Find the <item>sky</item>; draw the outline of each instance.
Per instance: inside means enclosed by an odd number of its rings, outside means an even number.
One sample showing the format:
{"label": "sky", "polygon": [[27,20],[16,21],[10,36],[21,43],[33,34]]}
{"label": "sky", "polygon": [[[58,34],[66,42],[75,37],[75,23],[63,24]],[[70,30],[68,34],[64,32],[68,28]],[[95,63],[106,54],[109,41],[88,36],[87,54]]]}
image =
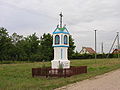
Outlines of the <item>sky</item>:
{"label": "sky", "polygon": [[[120,32],[120,8],[120,0],[0,0],[0,27],[3,27],[7,29],[10,34],[14,33],[15,32],[21,35],[27,36],[36,32],[39,37],[45,33],[52,33],[55,29],[56,27],[59,23],[59,15],[61,11],[63,14],[63,23],[66,24],[66,28],[68,29],[74,40],[75,41],[76,49],[79,52],[82,48],[83,47],[92,47],[94,50],[95,45],[94,44],[94,30],[97,30],[97,52],[100,53],[101,51],[101,44],[103,41],[104,48],[104,52],[108,53],[112,45],[114,39],[117,33],[115,32]],[[115,43],[116,47],[117,43]]]}

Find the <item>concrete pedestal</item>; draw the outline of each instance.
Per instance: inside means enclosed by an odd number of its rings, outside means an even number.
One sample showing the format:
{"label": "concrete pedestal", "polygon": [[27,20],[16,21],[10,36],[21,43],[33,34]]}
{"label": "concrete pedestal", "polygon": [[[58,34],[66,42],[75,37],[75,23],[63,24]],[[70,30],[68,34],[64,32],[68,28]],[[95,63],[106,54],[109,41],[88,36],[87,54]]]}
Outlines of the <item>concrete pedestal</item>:
{"label": "concrete pedestal", "polygon": [[62,66],[62,68],[70,68],[70,61],[68,60],[53,60],[51,61],[52,65],[52,69],[59,69],[60,67],[60,63]]}

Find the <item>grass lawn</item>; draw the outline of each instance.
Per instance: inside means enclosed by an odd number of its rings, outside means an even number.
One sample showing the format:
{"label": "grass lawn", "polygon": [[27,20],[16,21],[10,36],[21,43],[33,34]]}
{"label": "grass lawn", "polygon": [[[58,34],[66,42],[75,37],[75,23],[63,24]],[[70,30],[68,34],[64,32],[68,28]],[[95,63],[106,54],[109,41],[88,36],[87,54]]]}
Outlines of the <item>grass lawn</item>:
{"label": "grass lawn", "polygon": [[[38,77],[32,78],[31,69],[37,67],[41,67],[42,65],[43,64],[39,62],[32,63],[8,64],[0,64],[0,90],[52,90],[52,89],[60,87],[71,83],[75,83],[75,82],[79,81],[99,75],[110,71],[113,70],[120,68],[120,59],[100,59],[94,60],[90,59],[88,60],[72,60],[71,63],[72,66],[80,66],[84,65],[88,66],[88,73],[86,74],[82,74],[73,76],[66,78],[52,78]],[[48,66],[50,66],[50,62],[46,62],[44,63]]]}

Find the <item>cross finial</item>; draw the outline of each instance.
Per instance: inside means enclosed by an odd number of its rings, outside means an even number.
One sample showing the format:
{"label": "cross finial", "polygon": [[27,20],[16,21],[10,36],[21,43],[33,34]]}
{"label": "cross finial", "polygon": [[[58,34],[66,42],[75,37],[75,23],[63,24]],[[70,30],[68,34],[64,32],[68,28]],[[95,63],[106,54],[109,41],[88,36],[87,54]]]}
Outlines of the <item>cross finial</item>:
{"label": "cross finial", "polygon": [[60,17],[64,16],[62,14],[62,11],[59,15],[60,15]]}
{"label": "cross finial", "polygon": [[62,28],[62,16],[63,18],[62,12],[58,15],[60,15],[60,28]]}

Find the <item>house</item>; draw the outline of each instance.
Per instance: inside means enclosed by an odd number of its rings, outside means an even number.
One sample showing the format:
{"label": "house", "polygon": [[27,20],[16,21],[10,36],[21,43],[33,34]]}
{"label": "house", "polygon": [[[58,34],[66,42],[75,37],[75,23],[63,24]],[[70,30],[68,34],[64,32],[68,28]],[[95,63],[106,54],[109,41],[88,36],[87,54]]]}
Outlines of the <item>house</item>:
{"label": "house", "polygon": [[120,49],[114,49],[112,53],[113,54],[118,54],[119,53],[120,55]]}
{"label": "house", "polygon": [[88,47],[82,47],[82,51],[81,49],[80,54],[95,54],[96,53],[92,48]]}

